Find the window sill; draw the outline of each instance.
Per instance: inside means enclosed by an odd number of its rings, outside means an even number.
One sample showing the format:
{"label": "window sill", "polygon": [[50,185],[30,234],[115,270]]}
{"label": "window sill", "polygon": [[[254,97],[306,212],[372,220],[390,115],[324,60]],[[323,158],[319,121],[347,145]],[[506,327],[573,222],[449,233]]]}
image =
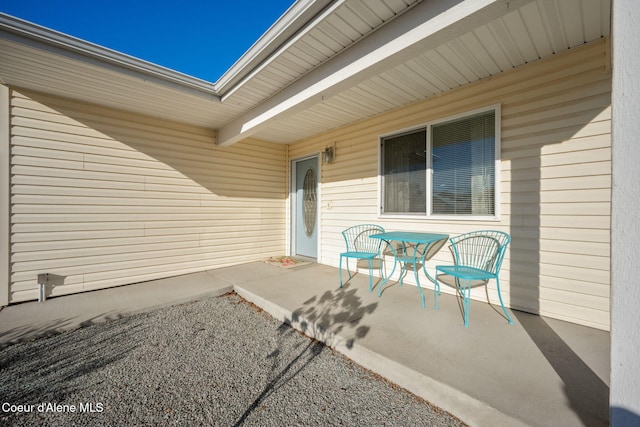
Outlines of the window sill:
{"label": "window sill", "polygon": [[431,216],[411,214],[378,214],[378,219],[397,219],[408,220],[406,219],[415,220],[442,221],[450,221],[489,222],[499,222],[500,218],[496,216],[459,216],[431,215]]}

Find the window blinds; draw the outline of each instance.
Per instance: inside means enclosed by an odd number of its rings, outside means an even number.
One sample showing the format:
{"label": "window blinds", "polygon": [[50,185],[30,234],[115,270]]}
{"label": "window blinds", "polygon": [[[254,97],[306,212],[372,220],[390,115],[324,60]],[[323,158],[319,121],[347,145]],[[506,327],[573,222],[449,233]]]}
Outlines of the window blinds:
{"label": "window blinds", "polygon": [[459,215],[493,215],[495,210],[494,204],[495,192],[495,113],[491,111],[477,115],[432,126],[431,131],[432,161],[432,193],[431,206],[432,214]]}

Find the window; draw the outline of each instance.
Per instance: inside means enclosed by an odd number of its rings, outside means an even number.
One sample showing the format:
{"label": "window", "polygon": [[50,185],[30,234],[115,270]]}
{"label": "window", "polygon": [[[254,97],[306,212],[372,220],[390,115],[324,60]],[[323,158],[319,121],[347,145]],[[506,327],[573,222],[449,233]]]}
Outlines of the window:
{"label": "window", "polygon": [[497,136],[496,109],[457,118],[433,123],[419,129],[385,137],[381,139],[382,213],[403,215],[473,217],[496,216],[496,160],[499,153]]}

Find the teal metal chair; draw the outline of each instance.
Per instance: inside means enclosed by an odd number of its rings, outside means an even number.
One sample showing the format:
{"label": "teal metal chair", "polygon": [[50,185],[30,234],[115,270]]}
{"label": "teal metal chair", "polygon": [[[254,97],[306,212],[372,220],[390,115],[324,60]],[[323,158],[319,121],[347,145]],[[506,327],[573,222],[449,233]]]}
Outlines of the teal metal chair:
{"label": "teal metal chair", "polygon": [[373,239],[368,236],[384,232],[384,228],[378,225],[372,224],[362,224],[347,228],[342,233],[344,239],[346,244],[346,252],[340,253],[339,265],[340,287],[343,287],[342,270],[342,266],[343,258],[346,258],[346,265],[350,280],[352,276],[349,266],[349,258],[356,258],[356,273],[359,268],[367,267],[369,271],[369,287],[370,293],[373,289],[373,284],[372,277],[374,268],[382,269],[384,264],[380,251],[382,241],[378,239]]}
{"label": "teal metal chair", "polygon": [[445,279],[437,273],[449,276],[455,279],[453,283],[463,298],[463,306],[464,326],[468,328],[471,289],[478,286],[486,286],[490,279],[495,279],[500,303],[509,324],[515,324],[504,306],[500,290],[499,274],[505,253],[511,239],[509,234],[500,231],[484,230],[463,234],[450,239],[452,249],[456,265],[448,266],[436,266],[436,272],[434,292],[435,296],[435,307],[438,308],[438,302],[437,298],[440,293],[440,281]]}

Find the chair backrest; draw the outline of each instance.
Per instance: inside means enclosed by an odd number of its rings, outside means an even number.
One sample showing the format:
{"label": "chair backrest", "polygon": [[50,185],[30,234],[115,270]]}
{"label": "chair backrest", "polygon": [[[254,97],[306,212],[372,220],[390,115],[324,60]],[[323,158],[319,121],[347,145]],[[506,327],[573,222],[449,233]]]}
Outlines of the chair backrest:
{"label": "chair backrest", "polygon": [[381,240],[368,238],[370,235],[384,232],[384,228],[378,225],[372,224],[362,224],[350,227],[344,230],[342,234],[345,240],[347,251],[354,252],[378,252],[381,244]]}
{"label": "chair backrest", "polygon": [[469,232],[450,239],[454,253],[456,264],[466,266],[477,268],[497,275],[500,270],[503,259],[508,245],[511,239],[509,234],[500,231],[488,230]]}

